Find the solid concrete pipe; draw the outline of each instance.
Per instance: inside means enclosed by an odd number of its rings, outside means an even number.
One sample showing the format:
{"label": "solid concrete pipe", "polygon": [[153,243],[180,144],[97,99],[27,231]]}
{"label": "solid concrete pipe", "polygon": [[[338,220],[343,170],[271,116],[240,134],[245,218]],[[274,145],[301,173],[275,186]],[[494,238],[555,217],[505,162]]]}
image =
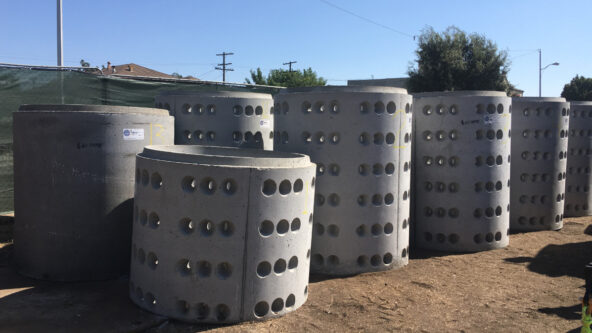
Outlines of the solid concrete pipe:
{"label": "solid concrete pipe", "polygon": [[417,245],[421,248],[455,252],[490,250],[507,246],[509,230],[511,123],[511,99],[502,92],[484,91],[431,92],[414,96],[414,209],[414,223]]}
{"label": "solid concrete pipe", "polygon": [[135,156],[148,144],[173,144],[174,119],[164,110],[132,107],[87,105],[23,105],[18,112],[13,113],[15,206],[15,260],[19,270],[22,274],[36,278],[60,281],[100,280],[117,277],[128,272],[132,225],[135,164]]}
{"label": "solid concrete pipe", "polygon": [[592,176],[591,172],[592,162],[592,101],[574,101],[569,104],[571,104],[568,147],[567,171],[565,209],[565,216],[587,216],[592,215],[592,194],[589,189],[592,187]]}
{"label": "solid concrete pipe", "polygon": [[258,148],[266,150],[273,150],[273,100],[270,94],[243,92],[197,92],[173,91],[163,93],[156,97],[156,105],[169,110],[175,118],[175,144],[188,144],[218,146],[226,146],[246,148]]}
{"label": "solid concrete pipe", "polygon": [[286,314],[300,307],[307,300],[315,182],[315,165],[304,155],[238,148],[187,145],[183,146],[150,146],[137,156],[136,184],[130,280],[130,297],[138,306],[155,313],[188,322],[228,323],[272,318]]}
{"label": "solid concrete pipe", "polygon": [[411,97],[404,89],[384,87],[329,87],[291,89],[275,96],[276,124],[276,150],[308,154],[317,165],[317,183],[311,269],[315,273],[338,275],[345,275],[384,270],[408,264],[410,188],[411,130]]}
{"label": "solid concrete pipe", "polygon": [[512,141],[511,187],[510,224],[512,230],[528,231],[537,230],[555,230],[562,229],[565,194],[565,184],[568,146],[569,104],[562,98],[516,97],[512,99],[512,130],[514,134]]}

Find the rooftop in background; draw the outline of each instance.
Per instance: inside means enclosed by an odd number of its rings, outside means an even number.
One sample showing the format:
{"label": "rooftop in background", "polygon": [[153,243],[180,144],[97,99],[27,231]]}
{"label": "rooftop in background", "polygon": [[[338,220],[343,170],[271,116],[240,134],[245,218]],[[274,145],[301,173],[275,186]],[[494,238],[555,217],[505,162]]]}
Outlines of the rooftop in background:
{"label": "rooftop in background", "polygon": [[407,82],[409,79],[407,76],[402,78],[391,78],[377,79],[355,80],[348,80],[347,83],[348,86],[378,86],[395,87],[407,89]]}
{"label": "rooftop in background", "polygon": [[[180,77],[178,77],[157,71],[143,66],[132,63],[119,65],[113,65],[109,62],[107,62],[107,68],[103,67],[101,70],[104,75],[131,76],[150,77],[159,78],[176,79]],[[184,78],[187,79],[197,80],[199,79],[190,76]]]}

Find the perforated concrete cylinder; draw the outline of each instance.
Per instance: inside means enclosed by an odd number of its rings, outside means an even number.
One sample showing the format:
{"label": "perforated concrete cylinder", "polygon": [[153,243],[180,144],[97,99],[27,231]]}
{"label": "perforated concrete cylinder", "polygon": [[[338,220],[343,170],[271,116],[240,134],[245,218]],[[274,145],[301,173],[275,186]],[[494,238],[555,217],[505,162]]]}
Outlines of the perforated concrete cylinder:
{"label": "perforated concrete cylinder", "polygon": [[195,92],[174,91],[163,93],[155,98],[157,107],[168,109],[175,118],[175,144],[190,144],[216,146],[225,146],[247,148],[258,148],[266,150],[273,150],[273,101],[271,95],[259,93],[241,92]]}
{"label": "perforated concrete cylinder", "polygon": [[315,182],[315,166],[305,155],[223,147],[186,146],[173,146],[147,147],[137,158],[135,205],[130,282],[130,298],[139,306],[152,312],[185,321],[223,323],[266,319],[283,315],[300,307],[307,300]]}
{"label": "perforated concrete cylinder", "polygon": [[563,226],[563,217],[565,194],[565,184],[568,146],[569,104],[562,98],[517,97],[512,99],[513,112],[512,117],[512,130],[515,135],[512,140],[511,189],[510,224],[512,230],[528,231],[535,230],[557,230]]}
{"label": "perforated concrete cylinder", "polygon": [[483,91],[432,92],[414,95],[414,129],[415,133],[414,152],[415,211],[414,218],[417,245],[422,248],[455,252],[480,251],[504,247],[508,244],[510,197],[511,99],[502,92]]}
{"label": "perforated concrete cylinder", "polygon": [[592,102],[582,101],[572,101],[571,105],[568,146],[567,172],[565,206],[564,208],[565,216],[587,216],[592,215],[592,194],[590,191],[592,184],[592,176],[591,172],[592,162]]}
{"label": "perforated concrete cylinder", "polygon": [[129,252],[131,245],[135,167],[135,156],[148,144],[173,144],[174,119],[164,110],[131,107],[86,105],[23,105],[13,116],[14,139],[15,227],[15,260],[21,274],[37,278],[61,281],[78,281],[114,278],[126,273],[129,268]]}
{"label": "perforated concrete cylinder", "polygon": [[319,87],[314,88],[291,89],[275,96],[276,126],[277,150],[308,154],[317,165],[317,182],[311,268],[312,272],[335,275],[345,275],[384,270],[405,265],[408,261],[409,227],[409,205],[411,141],[411,97],[404,89],[383,87]]}

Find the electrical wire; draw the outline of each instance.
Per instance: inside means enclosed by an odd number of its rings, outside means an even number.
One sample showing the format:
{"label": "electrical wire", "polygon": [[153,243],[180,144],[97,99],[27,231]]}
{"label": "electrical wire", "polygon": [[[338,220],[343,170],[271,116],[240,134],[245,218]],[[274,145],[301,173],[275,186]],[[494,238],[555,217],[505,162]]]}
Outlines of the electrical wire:
{"label": "electrical wire", "polygon": [[401,35],[406,36],[415,40],[417,36],[400,31],[388,26],[363,16],[357,14],[353,12],[341,7],[334,4],[326,0],[319,0],[327,5],[332,7],[343,12],[358,18],[369,23],[380,27],[391,31]]}

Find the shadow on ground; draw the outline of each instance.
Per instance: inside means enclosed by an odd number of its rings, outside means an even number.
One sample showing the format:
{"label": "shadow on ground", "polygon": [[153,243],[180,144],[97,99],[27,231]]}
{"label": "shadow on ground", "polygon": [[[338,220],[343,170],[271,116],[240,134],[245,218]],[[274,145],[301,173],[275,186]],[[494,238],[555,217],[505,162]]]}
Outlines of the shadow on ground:
{"label": "shadow on ground", "polygon": [[567,307],[545,308],[541,308],[537,310],[540,312],[549,315],[553,315],[569,320],[577,320],[581,318],[581,304],[577,304],[572,306]]}
{"label": "shadow on ground", "polygon": [[559,245],[548,245],[539,251],[535,257],[523,257],[525,256],[503,259],[507,262],[517,264],[522,264],[527,263],[527,267],[530,271],[546,275],[552,277],[570,276],[584,279],[584,266],[592,260],[592,241],[586,241],[588,242],[571,243]]}

